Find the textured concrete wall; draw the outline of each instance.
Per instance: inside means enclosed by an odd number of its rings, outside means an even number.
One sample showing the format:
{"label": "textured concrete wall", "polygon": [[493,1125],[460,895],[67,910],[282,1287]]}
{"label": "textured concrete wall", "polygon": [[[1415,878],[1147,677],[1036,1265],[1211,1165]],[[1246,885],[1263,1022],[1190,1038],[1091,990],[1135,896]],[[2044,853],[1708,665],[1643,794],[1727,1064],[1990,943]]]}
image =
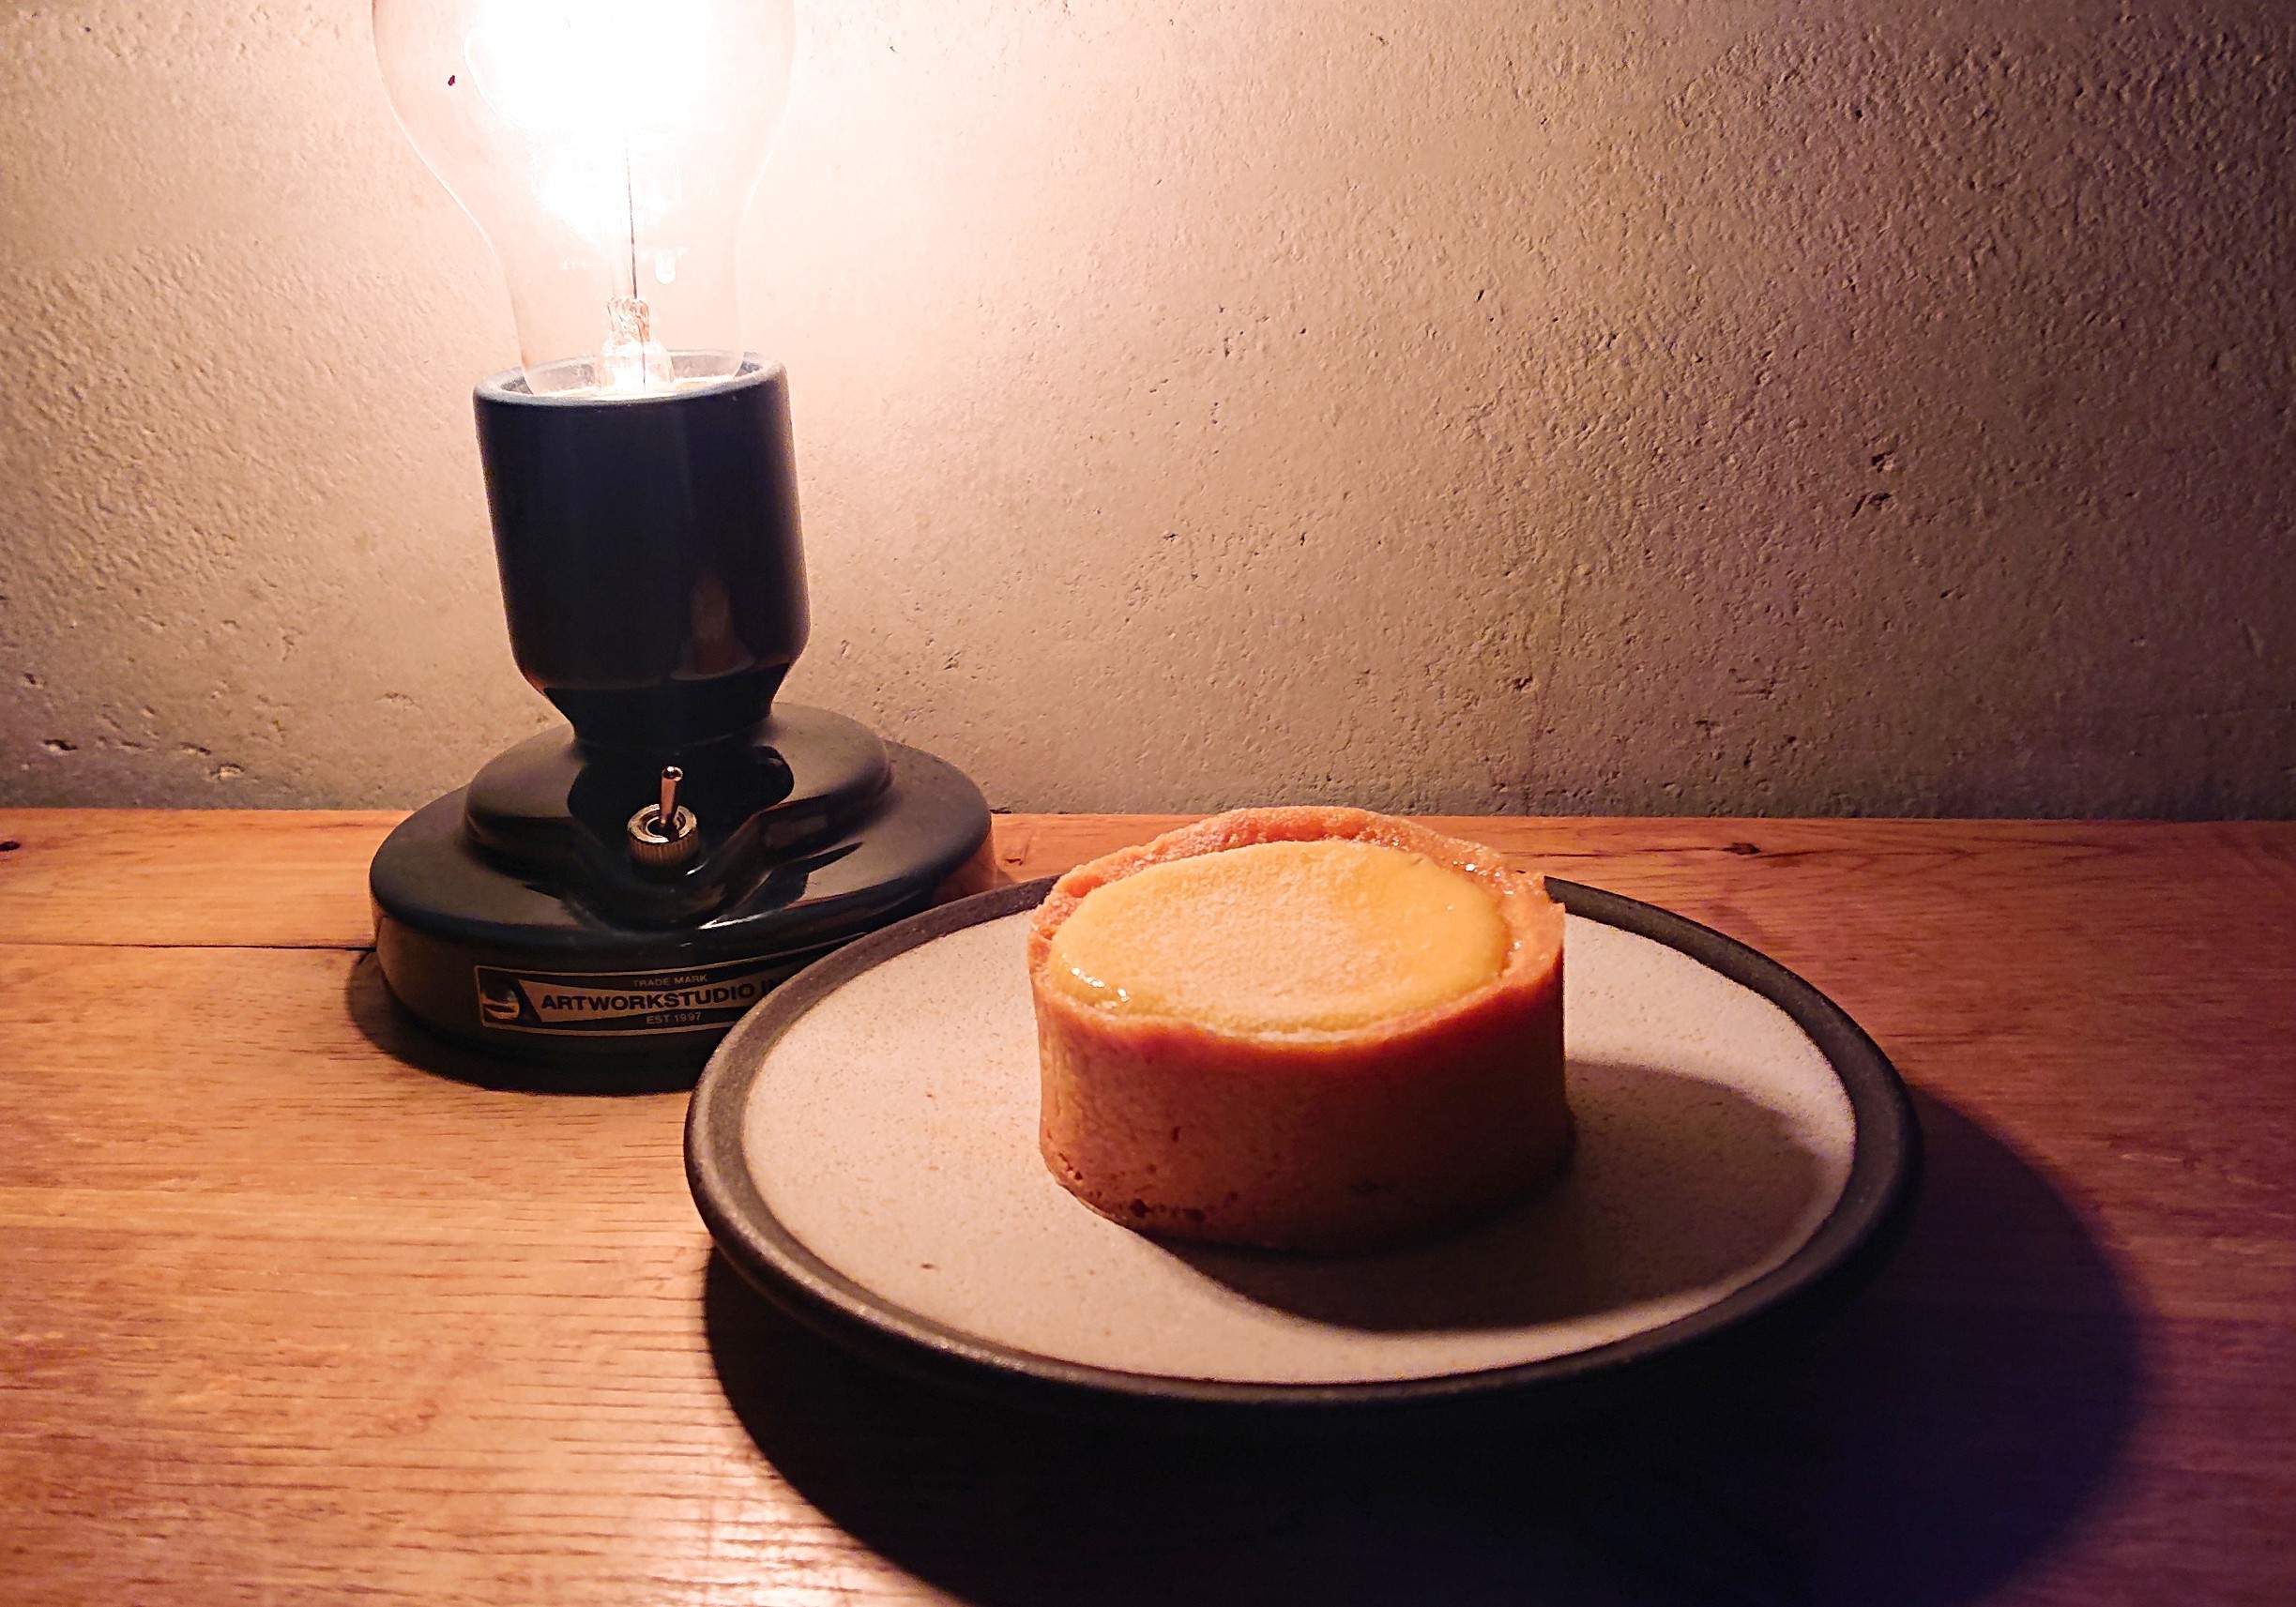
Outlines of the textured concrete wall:
{"label": "textured concrete wall", "polygon": [[[1011,808],[1133,809],[1324,798],[1421,810],[2296,813],[2296,6],[1657,0],[801,0],[797,98],[744,240],[751,342],[787,360],[795,385],[816,633],[791,690],[945,753]],[[23,802],[414,803],[548,719],[508,659],[468,417],[469,383],[516,356],[506,299],[482,240],[401,140],[381,96],[358,0],[158,6],[87,0],[10,8],[0,43],[0,796]]]}

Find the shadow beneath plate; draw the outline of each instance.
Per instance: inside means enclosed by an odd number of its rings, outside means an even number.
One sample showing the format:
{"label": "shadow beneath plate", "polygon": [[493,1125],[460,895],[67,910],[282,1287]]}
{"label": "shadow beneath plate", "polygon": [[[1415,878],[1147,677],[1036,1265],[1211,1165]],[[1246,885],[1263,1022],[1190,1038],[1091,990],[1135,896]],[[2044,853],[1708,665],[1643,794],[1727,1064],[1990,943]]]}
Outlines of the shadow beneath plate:
{"label": "shadow beneath plate", "polygon": [[1904,1607],[1967,1600],[2044,1550],[2082,1508],[2124,1441],[2142,1391],[2136,1320],[2109,1266],[2071,1206],[2007,1146],[1945,1103],[1918,1099],[1929,1156],[1924,1196],[1900,1254],[1861,1298],[1795,1339],[1602,1417],[1543,1429],[1382,1444],[1278,1444],[1081,1428],[945,1395],[864,1367],[784,1319],[714,1257],[702,1293],[708,1342],[723,1389],[762,1452],[795,1489],[862,1543],[930,1584],[979,1604],[1188,1603],[1802,1603]]}
{"label": "shadow beneath plate", "polygon": [[345,1008],[357,1031],[377,1050],[401,1063],[429,1074],[494,1091],[582,1095],[629,1095],[687,1090],[694,1087],[701,1067],[692,1062],[622,1069],[567,1068],[490,1056],[434,1033],[391,999],[375,953],[370,949],[353,967],[344,985]]}
{"label": "shadow beneath plate", "polygon": [[1384,1331],[1508,1327],[1587,1319],[1744,1281],[1762,1263],[1782,1258],[1838,1195],[1839,1182],[1774,1112],[1725,1085],[1656,1067],[1573,1062],[1569,1092],[1578,1129],[1574,1156],[1554,1183],[1474,1227],[1395,1251],[1341,1258],[1315,1258],[1166,1242],[1166,1248],[1200,1273],[1270,1306],[1338,1327]]}

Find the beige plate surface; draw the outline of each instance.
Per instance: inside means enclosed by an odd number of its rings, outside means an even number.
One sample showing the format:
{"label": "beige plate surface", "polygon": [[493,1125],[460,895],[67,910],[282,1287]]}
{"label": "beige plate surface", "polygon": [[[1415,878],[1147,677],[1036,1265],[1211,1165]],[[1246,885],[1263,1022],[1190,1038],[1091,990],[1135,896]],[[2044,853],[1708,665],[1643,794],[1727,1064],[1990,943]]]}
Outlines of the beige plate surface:
{"label": "beige plate surface", "polygon": [[744,1117],[744,1145],[753,1183],[783,1225],[824,1262],[881,1299],[982,1340],[1059,1360],[1161,1377],[1280,1385],[1420,1379],[1544,1360],[1639,1334],[1704,1309],[1779,1265],[1810,1237],[1841,1196],[1855,1145],[1850,1101],[1823,1053],[1778,1006],[1672,948],[1573,915],[1567,932],[1566,1026],[1578,1148],[1559,1183],[1494,1221],[1458,1236],[1376,1256],[1327,1260],[1166,1245],[1103,1220],[1072,1199],[1044,1170],[1035,1148],[1038,1072],[1020,914],[962,929],[885,960],[820,999],[765,1052]]}

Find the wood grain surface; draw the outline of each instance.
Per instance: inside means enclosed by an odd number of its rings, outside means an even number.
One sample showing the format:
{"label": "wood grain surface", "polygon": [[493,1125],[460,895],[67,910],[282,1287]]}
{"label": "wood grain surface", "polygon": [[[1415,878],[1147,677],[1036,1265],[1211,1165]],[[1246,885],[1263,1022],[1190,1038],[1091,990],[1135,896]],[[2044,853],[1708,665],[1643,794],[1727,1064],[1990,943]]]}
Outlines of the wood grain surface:
{"label": "wood grain surface", "polygon": [[[1084,1432],[938,1397],[854,1366],[782,1321],[713,1260],[679,1169],[682,1094],[588,1097],[521,1091],[485,1062],[426,1038],[392,1015],[372,962],[363,874],[388,814],[0,811],[0,1601],[67,1602],[1260,1603],[1764,1602],[2288,1603],[2296,1577],[2296,826],[1503,819],[1439,823],[1557,873],[1669,905],[1764,948],[1828,991],[1869,1028],[1917,1090],[1931,1157],[1926,1195],[1904,1251],[1869,1294],[1817,1332],[1671,1397],[1575,1426],[1446,1442],[1304,1449]],[[1164,819],[1002,817],[995,843],[1003,875],[1034,876],[1153,833]]]}

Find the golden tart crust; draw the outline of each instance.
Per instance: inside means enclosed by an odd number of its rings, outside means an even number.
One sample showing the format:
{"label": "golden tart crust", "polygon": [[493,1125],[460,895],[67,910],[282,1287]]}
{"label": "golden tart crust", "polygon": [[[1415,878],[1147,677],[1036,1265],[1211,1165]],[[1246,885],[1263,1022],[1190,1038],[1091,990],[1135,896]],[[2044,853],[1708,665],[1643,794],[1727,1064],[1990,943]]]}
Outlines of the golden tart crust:
{"label": "golden tart crust", "polygon": [[[1284,808],[1232,811],[1076,868],[1059,880],[1034,916],[1026,948],[1042,1064],[1041,1150],[1056,1179],[1094,1210],[1141,1231],[1187,1239],[1327,1252],[1375,1249],[1482,1216],[1550,1176],[1565,1160],[1573,1132],[1563,1077],[1562,913],[1537,877],[1507,870],[1495,851],[1394,818],[1346,808]],[[1510,935],[1507,955],[1492,979],[1435,1006],[1346,1029],[1273,1033],[1231,1032],[1177,1015],[1114,1012],[1081,999],[1050,980],[1053,937],[1089,892],[1156,864],[1263,842],[1353,840],[1417,853],[1473,879],[1493,896]]]}

